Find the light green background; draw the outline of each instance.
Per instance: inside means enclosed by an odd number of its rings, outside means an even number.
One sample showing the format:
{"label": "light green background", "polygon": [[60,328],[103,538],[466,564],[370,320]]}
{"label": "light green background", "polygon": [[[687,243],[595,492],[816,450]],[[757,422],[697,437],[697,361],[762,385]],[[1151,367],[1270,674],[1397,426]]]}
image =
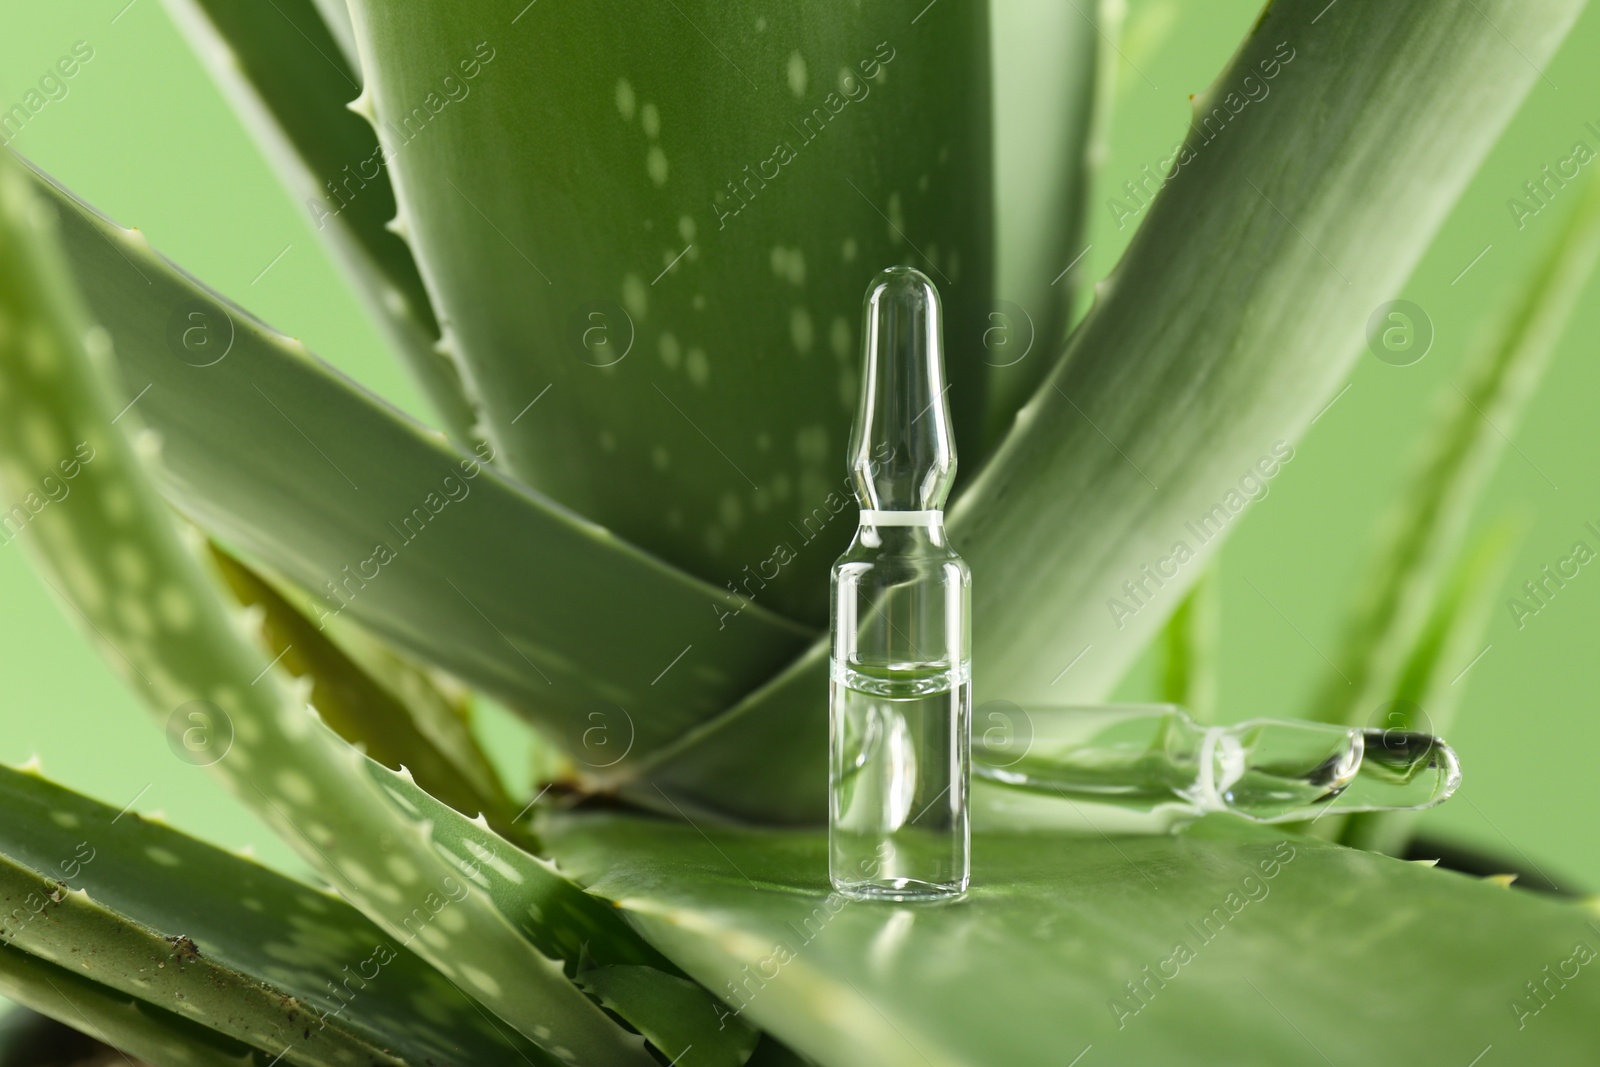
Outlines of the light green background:
{"label": "light green background", "polygon": [[[1294,714],[1325,667],[1378,514],[1390,499],[1434,400],[1458,376],[1460,356],[1560,224],[1562,199],[1518,230],[1506,203],[1543,165],[1566,157],[1577,139],[1600,149],[1600,78],[1600,12],[1590,11],[1547,72],[1402,293],[1428,310],[1438,334],[1428,357],[1401,369],[1363,354],[1350,389],[1296,446],[1295,458],[1235,533],[1223,556],[1223,716]],[[317,245],[310,229],[155,0],[86,0],[74,4],[11,4],[0,40],[0,108],[10,108],[80,39],[96,54],[11,145],[112,217],[143,229],[158,249],[381,394],[415,412],[421,405]],[[1600,473],[1595,464],[1600,288],[1592,284],[1542,387],[1515,434],[1475,525],[1512,512],[1529,522],[1483,643],[1491,647],[1459,682],[1468,692],[1451,739],[1462,753],[1467,782],[1455,801],[1425,816],[1424,829],[1538,867],[1565,887],[1600,888],[1600,837],[1590,763],[1600,752],[1595,693],[1600,687],[1600,570],[1587,568],[1520,632],[1503,602],[1544,564],[1566,555],[1587,520],[1600,521]],[[92,653],[12,545],[0,549],[0,761],[19,762],[38,754],[48,774],[110,803],[163,812],[174,824],[231,846],[254,845],[266,860],[298,871],[298,861],[204,773],[175,759],[145,713]],[[1188,99],[1214,77],[1258,11],[1250,0],[1136,0],[1131,4],[1106,184],[1114,186],[1167,156],[1188,123]],[[1102,189],[1091,206],[1090,278],[1108,272],[1133,230],[1118,230]],[[1147,659],[1123,687],[1127,697],[1145,696],[1153,673]],[[1425,172],[1440,162],[1417,154],[1412,163]],[[1294,624],[1288,627],[1251,582]]]}

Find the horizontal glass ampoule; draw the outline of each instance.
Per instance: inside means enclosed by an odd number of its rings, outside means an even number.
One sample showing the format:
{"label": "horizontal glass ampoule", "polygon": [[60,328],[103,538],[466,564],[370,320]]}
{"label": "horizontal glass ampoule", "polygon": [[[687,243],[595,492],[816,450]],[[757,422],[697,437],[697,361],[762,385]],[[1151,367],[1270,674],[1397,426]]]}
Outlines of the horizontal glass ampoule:
{"label": "horizontal glass ampoule", "polygon": [[[1258,719],[1227,726],[1202,726],[1175,705],[1023,706],[999,700],[986,702],[975,718],[974,770],[983,780],[1038,797],[1044,804],[1028,807],[1035,818],[1066,801],[1077,812],[1160,813],[1168,825],[1224,811],[1263,823],[1315,820],[1324,814],[1419,810],[1440,804],[1458,789],[1462,776],[1455,752],[1441,739],[1415,731],[1351,728],[1299,720]],[[1064,810],[1066,822],[1079,821]]]}
{"label": "horizontal glass ampoule", "polygon": [[970,573],[945,536],[942,511],[956,465],[945,396],[939,300],[930,280],[907,267],[881,273],[870,286],[864,308],[864,371],[861,403],[850,447],[851,470],[862,515],[856,537],[832,570],[833,637],[830,678],[830,881],[840,893],[856,898],[903,901],[953,899],[965,892],[968,881],[971,676],[969,626]]}

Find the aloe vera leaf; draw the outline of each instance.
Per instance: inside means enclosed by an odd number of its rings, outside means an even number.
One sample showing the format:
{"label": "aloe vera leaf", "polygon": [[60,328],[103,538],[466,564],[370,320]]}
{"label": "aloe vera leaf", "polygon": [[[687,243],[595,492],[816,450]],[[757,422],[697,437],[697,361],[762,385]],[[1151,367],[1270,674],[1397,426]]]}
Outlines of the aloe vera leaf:
{"label": "aloe vera leaf", "polygon": [[514,805],[489,767],[489,777],[468,776],[424,734],[403,701],[371,677],[262,578],[225,553],[213,548],[213,559],[239,603],[262,611],[262,641],[289,675],[312,680],[311,700],[325,723],[347,741],[360,744],[368,756],[393,770],[405,766],[420,786],[459,811],[470,815],[481,813],[504,829],[516,812]]}
{"label": "aloe vera leaf", "polygon": [[[473,690],[451,675],[408,658],[348,615],[327,615],[319,620],[320,630],[347,659],[404,705],[425,738],[484,792],[492,795],[506,792],[497,764],[489,758],[474,731]],[[317,598],[283,579],[257,574],[302,617],[318,615]],[[520,719],[514,728],[532,738],[537,731]]]}
{"label": "aloe vera leaf", "polygon": [[793,1048],[831,1067],[946,1067],[972,1065],[1161,1064],[1357,1064],[1398,1067],[1441,1060],[1467,1063],[1489,1043],[1529,1063],[1579,1063],[1600,1034],[1600,983],[1572,982],[1521,1031],[1509,1004],[1534,1000],[1521,984],[1597,938],[1592,913],[1577,904],[1500,890],[1476,879],[1259,828],[1204,825],[1185,835],[1112,838],[1043,832],[989,834],[974,839],[974,885],[963,902],[944,908],[853,903],[828,891],[826,834],[689,827],[621,817],[578,818],[546,832],[562,865],[624,910],[630,921],[701,981]]}
{"label": "aloe vera leaf", "polygon": [[[102,656],[163,725],[178,735],[173,747],[211,770],[372,921],[415,951],[482,1005],[559,1060],[645,1067],[651,1061],[642,1040],[626,1032],[568,980],[561,964],[538,951],[474,880],[475,863],[447,858],[436,849],[433,823],[405,821],[380,781],[390,773],[343,742],[319,721],[306,700],[309,683],[286,684],[252,640],[239,609],[224,606],[198,552],[181,541],[162,502],[113,417],[135,427],[140,416],[105,394],[113,373],[108,335],[86,324],[54,239],[51,207],[10,154],[0,154],[0,481],[9,499],[38,500],[36,485],[59,469],[72,495],[32,513],[22,536],[39,569]],[[158,463],[159,444],[149,431],[136,431],[147,462]]]}
{"label": "aloe vera leaf", "polygon": [[[221,0],[163,0],[170,14],[274,167],[284,185],[342,270],[367,312],[415,380],[454,440],[473,444],[475,415],[449,354],[437,349],[441,331],[410,252],[399,235],[385,229],[396,208],[387,172],[387,162],[370,125],[346,106],[360,94],[360,67],[347,57],[335,22],[325,21],[314,0],[274,0],[266,4],[243,4]],[[348,13],[341,29],[349,34]]]}
{"label": "aloe vera leaf", "polygon": [[674,4],[507,4],[497,0],[432,0],[404,5],[358,1],[350,5],[379,137],[392,152],[400,221],[482,406],[489,436],[509,468],[530,485],[705,580],[746,586],[755,601],[815,625],[826,619],[828,569],[849,538],[844,452],[858,400],[860,300],[872,275],[897,262],[923,267],[944,295],[951,405],[963,460],[979,460],[985,377],[979,344],[991,306],[993,244],[988,21],[985,5],[887,6],[832,0],[799,6],[752,0],[674,0]]}
{"label": "aloe vera leaf", "polygon": [[[125,1057],[138,1057],[134,1067],[271,1067],[271,1057],[245,1044],[99,984],[70,969],[58,967],[16,949],[0,947],[0,994],[33,1012],[89,1037],[91,1049],[115,1048]],[[10,1040],[27,1036],[8,1032],[20,1010],[13,1009],[4,1020],[7,1032],[0,1062],[38,1067],[59,1063],[60,1067],[77,1067],[85,1061],[75,1054],[81,1046],[54,1033],[38,1035],[49,1043],[42,1049],[33,1044],[14,1049]],[[62,1056],[59,1060],[38,1059],[45,1049]]]}
{"label": "aloe vera leaf", "polygon": [[1209,722],[1215,719],[1217,701],[1220,616],[1220,586],[1213,563],[1188,592],[1165,626],[1161,635],[1162,665],[1159,700],[1185,707],[1198,721]]}
{"label": "aloe vera leaf", "polygon": [[1103,90],[1102,33],[1112,34],[1095,2],[1062,3],[1057,0],[995,0],[990,6],[994,104],[995,221],[997,250],[995,289],[997,300],[983,336],[988,378],[985,448],[998,441],[1063,349],[1086,238],[1086,207],[1092,171],[1089,147],[1096,120],[1105,117],[1096,100]]}
{"label": "aloe vera leaf", "polygon": [[0,767],[0,801],[8,815],[0,828],[0,895],[5,898],[4,941],[8,946],[255,1048],[295,1063],[471,1064],[512,1061],[538,1049],[495,1028],[449,981],[342,900],[174,830],[163,823],[80,796],[27,770]]}
{"label": "aloe vera leaf", "polygon": [[[1502,578],[1522,532],[1515,523],[1504,521],[1493,526],[1453,564],[1433,599],[1432,609],[1401,670],[1392,701],[1376,709],[1363,725],[1373,729],[1415,730],[1447,737],[1470,682],[1464,671],[1479,656],[1490,611],[1498,600]],[[1414,812],[1352,814],[1344,822],[1338,839],[1352,847],[1397,854],[1403,852],[1422,813]]]}
{"label": "aloe vera leaf", "polygon": [[828,643],[817,642],[799,659],[735,705],[725,714],[692,729],[637,770],[639,778],[621,783],[619,792],[633,803],[662,812],[702,818],[747,817],[778,824],[814,824],[826,818],[826,759],[828,731]]}
{"label": "aloe vera leaf", "polygon": [[445,859],[475,867],[470,880],[492,900],[497,910],[547,957],[562,961],[574,973],[585,959],[601,964],[637,964],[671,972],[672,964],[637,939],[607,905],[587,895],[549,863],[509,843],[480,820],[466,819],[418,786],[411,778],[366,760],[362,768],[381,791],[385,801],[405,821],[429,826],[430,846]]}
{"label": "aloe vera leaf", "polygon": [[[756,1035],[743,1020],[726,1018],[721,1005],[709,992],[683,979],[676,965],[642,941],[610,905],[582,891],[550,863],[528,853],[495,833],[483,820],[467,820],[410,780],[368,760],[363,768],[387,797],[398,817],[428,825],[431,847],[448,863],[471,866],[470,881],[487,895],[503,917],[546,957],[563,961],[585,989],[596,970],[583,969],[592,963],[598,970],[625,969],[626,978],[600,979],[601,1003],[621,1016],[666,1055],[688,1067],[707,1067],[744,1061]],[[683,1044],[693,1044],[692,1054],[685,1055]]]}
{"label": "aloe vera leaf", "polygon": [[[197,284],[153,252],[138,231],[117,228],[41,177],[37,187],[61,209],[63,245],[95,316],[115,338],[117,370],[130,398],[150,387],[131,409],[162,434],[164,461],[155,473],[176,506],[223,540],[319,597],[323,614],[348,613],[403,651],[448,670],[539,724],[589,771],[609,774],[724,708],[803,648],[812,633],[730,593],[691,578],[523,487],[417,425],[330,371],[304,349]],[[192,366],[213,357],[184,348],[186,328],[233,350],[211,366]]]}
{"label": "aloe vera leaf", "polygon": [[[1187,160],[1162,192],[1056,368],[1022,411],[1013,429],[948,512],[949,537],[973,569],[974,700],[1102,701],[1241,517],[1235,514],[1201,541],[1185,524],[1246,502],[1238,482],[1289,450],[1357,358],[1368,318],[1407,276],[1464,185],[1582,8],[1581,0],[1539,0],[1536,7],[1468,0],[1414,6],[1281,0],[1268,6],[1227,68],[1196,102]],[[779,821],[816,821],[825,817],[826,653],[819,645],[722,717],[654,760],[656,780],[703,807]],[[1212,112],[1242,98],[1244,76],[1262,77],[1264,63],[1275,72],[1269,95],[1219,125]],[[1134,580],[1146,582],[1142,608],[1117,613],[1109,605]],[[1142,572],[1164,560],[1168,573],[1159,586]]]}
{"label": "aloe vera leaf", "polygon": [[1450,560],[1457,552],[1469,518],[1532,395],[1600,257],[1600,183],[1590,181],[1558,238],[1468,359],[1461,385],[1442,390],[1438,407],[1402,487],[1379,528],[1377,541],[1333,661],[1343,668],[1325,675],[1311,704],[1310,718],[1358,725],[1391,691],[1427,620]]}
{"label": "aloe vera leaf", "polygon": [[640,1006],[648,1006],[649,1030],[643,1031],[655,1047],[677,1057],[674,1063],[689,1067],[742,1067],[750,1058],[760,1037],[759,1032],[709,995],[703,987],[686,978],[672,978],[665,982],[660,972],[648,967],[613,965],[588,970],[579,975],[579,983],[608,1008],[631,1020],[639,1015]]}
{"label": "aloe vera leaf", "polygon": [[[408,658],[344,614],[322,618],[321,629],[344,656],[348,657],[359,669],[402,702],[427,740],[485,793],[495,796],[506,792],[499,768],[488,756],[475,733],[474,692],[456,678]],[[316,598],[288,582],[273,582],[271,587],[302,616],[317,614]],[[568,758],[537,734],[531,726],[520,720],[516,725],[519,734],[540,741],[565,766]]]}
{"label": "aloe vera leaf", "polygon": [[[326,631],[336,646],[366,674],[401,701],[426,739],[483,792],[494,797],[507,794],[499,771],[473,731],[472,691],[448,676],[410,661],[355,623],[341,616],[329,621]],[[519,731],[534,735],[533,729],[518,721]]]}
{"label": "aloe vera leaf", "polygon": [[328,31],[335,39],[347,63],[352,70],[359,70],[359,53],[355,42],[353,29],[346,0],[313,0],[314,6],[321,16]]}

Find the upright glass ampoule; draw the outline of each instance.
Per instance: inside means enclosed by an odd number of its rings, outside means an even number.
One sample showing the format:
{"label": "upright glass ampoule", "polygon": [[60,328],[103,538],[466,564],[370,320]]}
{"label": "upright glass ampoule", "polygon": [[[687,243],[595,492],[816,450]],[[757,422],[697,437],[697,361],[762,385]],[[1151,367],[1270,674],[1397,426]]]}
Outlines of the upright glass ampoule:
{"label": "upright glass ampoule", "polygon": [[856,898],[900,901],[950,899],[965,893],[969,876],[970,676],[969,569],[947,542],[942,511],[957,466],[945,387],[940,302],[931,280],[914,269],[898,266],[875,277],[864,302],[862,391],[848,456],[861,516],[855,539],[833,567],[830,685],[830,879],[837,892]]}

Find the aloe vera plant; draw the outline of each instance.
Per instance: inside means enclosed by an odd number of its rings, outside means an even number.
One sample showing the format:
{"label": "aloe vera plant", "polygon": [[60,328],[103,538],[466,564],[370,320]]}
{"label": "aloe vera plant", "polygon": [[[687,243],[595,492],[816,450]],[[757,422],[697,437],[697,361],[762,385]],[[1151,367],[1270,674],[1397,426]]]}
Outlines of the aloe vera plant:
{"label": "aloe vera plant", "polygon": [[[1581,1],[1270,2],[1210,89],[1130,247],[1074,327],[1086,206],[1115,84],[1117,8],[1002,0],[901,5],[562,3],[166,0],[169,11],[259,139],[385,339],[433,407],[431,424],[409,418],[175,264],[20,157],[0,153],[0,481],[43,582],[169,737],[295,849],[320,882],[304,883],[48,781],[36,767],[0,772],[0,993],[105,1045],[151,1063],[720,1065],[1473,1062],[1491,1047],[1520,1062],[1576,1063],[1595,1041],[1600,985],[1571,976],[1600,946],[1595,910],[1399,860],[1412,823],[1388,814],[1285,829],[1208,818],[1176,835],[1076,834],[986,806],[968,900],[933,910],[846,902],[828,890],[825,832],[827,569],[851,533],[843,456],[859,383],[858,296],[878,268],[908,261],[936,280],[945,301],[950,402],[962,465],[949,531],[973,570],[976,700],[1100,701],[1152,640],[1165,655],[1164,696],[1215,715],[1214,579],[1191,591],[1222,536],[1185,558],[1162,599],[1107,621],[1106,576],[1137,574],[1264,455],[1283,459],[1350,372],[1371,308],[1396,291],[1582,7]],[[1467,388],[1425,434],[1413,486],[1387,526],[1336,667],[1360,682],[1326,689],[1306,717],[1351,722],[1374,698],[1425,704],[1439,730],[1458,695],[1440,676],[1473,642],[1510,535],[1503,526],[1463,549],[1463,522],[1600,252],[1600,193],[1590,190],[1479,350]],[[471,720],[479,696],[513,711],[546,756],[530,792],[509,788]],[[1015,360],[994,331],[1020,315],[1038,347]],[[72,480],[71,498],[35,506],[43,478]],[[1234,106],[1263,77],[1271,105]],[[1426,145],[1426,172],[1389,147]]]}

